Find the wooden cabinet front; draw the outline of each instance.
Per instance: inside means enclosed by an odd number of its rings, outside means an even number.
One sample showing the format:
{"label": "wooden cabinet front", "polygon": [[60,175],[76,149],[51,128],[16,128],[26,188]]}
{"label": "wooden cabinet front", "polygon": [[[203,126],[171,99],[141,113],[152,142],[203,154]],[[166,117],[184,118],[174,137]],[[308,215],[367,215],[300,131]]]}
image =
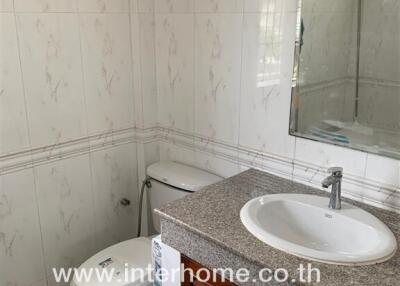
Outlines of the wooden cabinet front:
{"label": "wooden cabinet front", "polygon": [[229,281],[223,281],[219,275],[208,275],[213,272],[205,267],[199,263],[187,257],[182,255],[181,258],[181,262],[183,265],[185,270],[191,270],[189,271],[185,271],[184,280],[182,283],[182,286],[235,286],[237,285]]}

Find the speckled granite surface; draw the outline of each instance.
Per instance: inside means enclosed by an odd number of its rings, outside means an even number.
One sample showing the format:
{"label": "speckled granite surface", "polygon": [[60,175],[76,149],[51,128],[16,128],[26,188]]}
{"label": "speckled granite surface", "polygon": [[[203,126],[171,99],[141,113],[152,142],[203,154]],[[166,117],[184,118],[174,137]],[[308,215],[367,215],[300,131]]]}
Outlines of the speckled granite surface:
{"label": "speckled granite surface", "polygon": [[[267,267],[271,269],[284,268],[288,270],[291,278],[295,279],[298,275],[297,269],[300,263],[304,264],[311,263],[313,267],[318,267],[321,272],[321,282],[314,285],[387,285],[393,286],[400,285],[400,253],[399,249],[391,260],[381,264],[366,266],[342,266],[326,264],[305,260],[278,250],[260,241],[247,231],[240,221],[240,210],[245,203],[253,198],[267,194],[280,193],[301,193],[328,196],[328,193],[256,170],[249,170],[238,175],[208,187],[182,199],[166,205],[157,210],[162,219],[162,238],[164,242],[206,266],[212,268],[225,267],[259,269]],[[344,200],[366,210],[380,219],[392,230],[400,245],[400,214],[380,209],[350,200]],[[288,284],[299,285],[299,282]]]}

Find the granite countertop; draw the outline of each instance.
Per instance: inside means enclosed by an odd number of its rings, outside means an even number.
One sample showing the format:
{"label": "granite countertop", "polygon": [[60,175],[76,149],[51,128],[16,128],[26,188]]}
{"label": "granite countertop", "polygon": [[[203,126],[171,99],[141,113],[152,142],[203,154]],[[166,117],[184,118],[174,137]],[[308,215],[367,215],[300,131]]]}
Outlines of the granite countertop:
{"label": "granite countertop", "polygon": [[[252,199],[266,194],[283,193],[296,193],[313,194],[323,196],[329,196],[326,192],[284,179],[258,170],[251,169],[240,174],[209,186],[180,200],[165,205],[156,211],[164,221],[188,231],[199,237],[215,244],[223,250],[240,257],[244,262],[271,269],[286,268],[291,276],[297,275],[297,269],[300,263],[304,264],[311,263],[313,267],[318,267],[321,272],[321,281],[318,285],[400,285],[400,251],[398,250],[394,257],[386,262],[374,265],[364,266],[343,266],[320,263],[303,259],[276,249],[260,241],[246,230],[240,219],[240,211],[244,204]],[[374,215],[386,224],[391,229],[400,245],[400,214],[374,207],[347,199],[343,200],[359,207]],[[191,247],[197,247],[194,240]],[[206,263],[215,265],[222,262],[214,263]],[[179,246],[179,241],[174,245]]]}

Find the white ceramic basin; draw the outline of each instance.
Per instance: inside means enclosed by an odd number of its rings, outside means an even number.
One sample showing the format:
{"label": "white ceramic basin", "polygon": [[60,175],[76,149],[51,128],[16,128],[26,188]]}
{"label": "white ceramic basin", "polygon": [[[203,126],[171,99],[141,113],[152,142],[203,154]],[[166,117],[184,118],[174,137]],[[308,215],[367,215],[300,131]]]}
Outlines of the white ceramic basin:
{"label": "white ceramic basin", "polygon": [[275,194],[256,198],[245,204],[241,211],[241,220],[250,233],[262,241],[273,247],[297,256],[325,263],[345,265],[362,265],[373,264],[385,261],[391,258],[397,250],[397,245],[395,237],[388,227],[375,217],[367,212],[347,203],[342,203],[342,210],[332,210],[328,208],[328,198],[310,195],[298,194]]}

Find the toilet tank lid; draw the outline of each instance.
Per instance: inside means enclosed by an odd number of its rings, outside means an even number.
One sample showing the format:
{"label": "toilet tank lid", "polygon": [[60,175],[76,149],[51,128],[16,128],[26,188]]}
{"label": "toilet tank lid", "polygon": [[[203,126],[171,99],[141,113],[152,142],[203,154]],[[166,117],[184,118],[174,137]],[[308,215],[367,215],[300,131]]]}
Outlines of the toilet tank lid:
{"label": "toilet tank lid", "polygon": [[223,178],[200,169],[179,163],[170,161],[163,161],[150,165],[147,169],[147,175],[154,179],[177,188],[193,192],[198,190],[206,186],[217,182],[223,180]]}

